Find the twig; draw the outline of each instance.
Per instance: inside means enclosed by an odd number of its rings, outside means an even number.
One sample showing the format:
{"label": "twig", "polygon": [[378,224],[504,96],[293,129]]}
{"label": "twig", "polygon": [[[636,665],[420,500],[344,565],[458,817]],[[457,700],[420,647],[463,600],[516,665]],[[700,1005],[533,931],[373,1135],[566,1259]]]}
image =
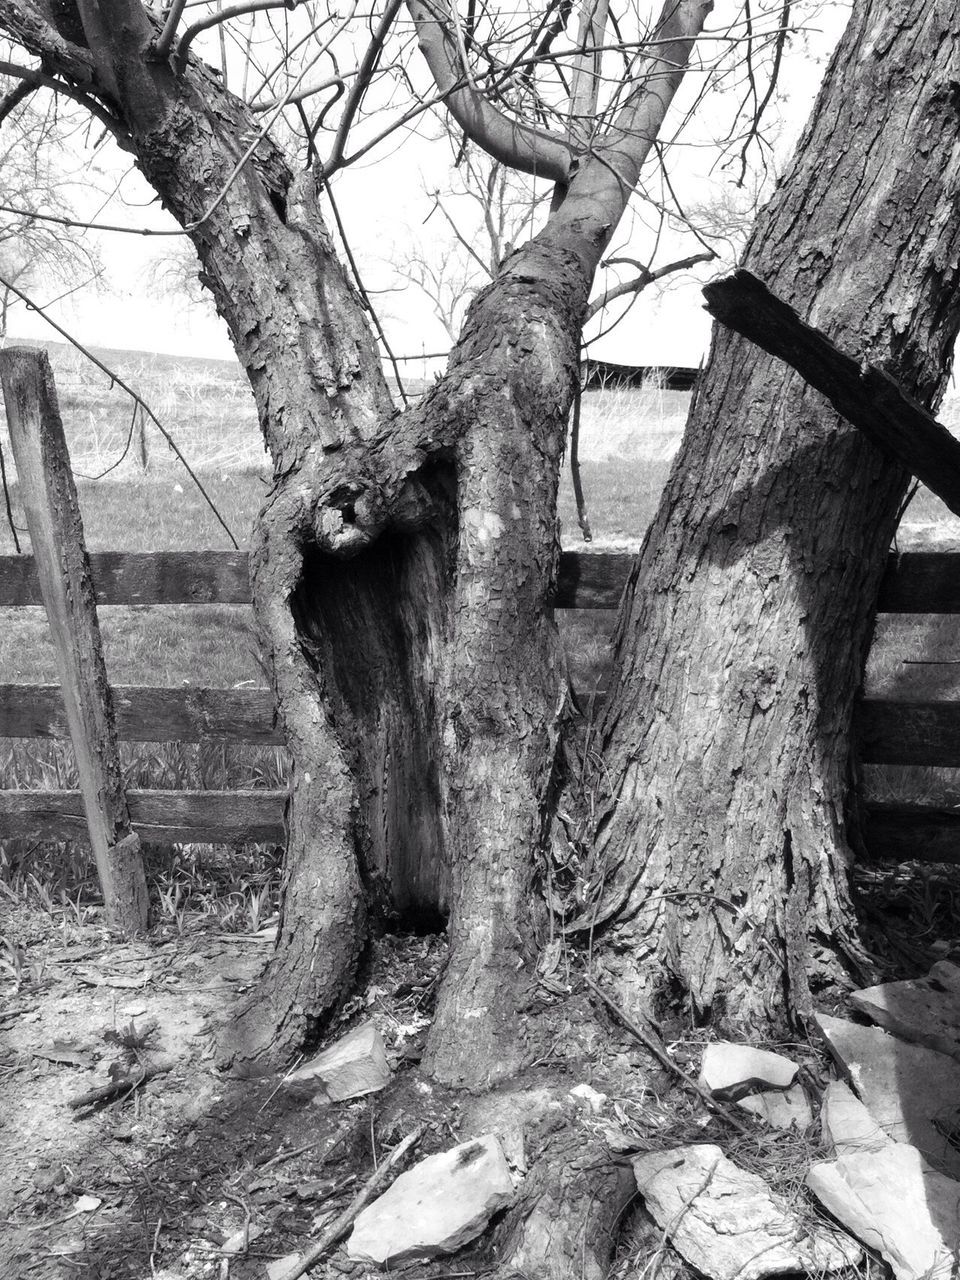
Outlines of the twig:
{"label": "twig", "polygon": [[592,533],[587,513],[583,490],[579,459],[579,442],[581,414],[582,387],[578,370],[573,406],[571,424],[569,461],[572,483],[575,497],[578,523],[585,543],[592,541]]}
{"label": "twig", "polygon": [[0,482],[3,492],[8,523],[12,536],[16,553],[21,555],[22,551],[15,524],[2,447],[0,447]]}
{"label": "twig", "polygon": [[224,530],[235,549],[239,549],[239,544],[200,480],[189,464],[170,433],[162,424],[147,402],[113,370],[108,367],[58,323],[49,316],[44,308],[16,286],[0,277],[0,285],[14,293],[26,304],[28,310],[36,312],[71,345],[88,359],[137,403],[155,425],[200,492],[218,522]]}
{"label": "twig", "polygon": [[[279,1153],[258,1167],[258,1174],[269,1168],[312,1150],[321,1144],[325,1140],[321,1139],[292,1150]],[[330,1142],[319,1162],[323,1165],[336,1148],[341,1145],[354,1126],[349,1124]]]}
{"label": "twig", "polygon": [[584,976],[584,983],[635,1038],[669,1071],[680,1079],[684,1085],[696,1093],[710,1110],[725,1120],[743,1136],[749,1136],[752,1130],[736,1117],[703,1086],[670,1058],[665,1049],[656,1039],[628,1017],[620,1007],[590,977]]}
{"label": "twig", "polygon": [[415,1127],[392,1151],[361,1189],[350,1204],[325,1231],[318,1242],[310,1248],[288,1274],[285,1280],[298,1280],[320,1261],[323,1257],[346,1233],[359,1213],[388,1180],[392,1170],[421,1138],[426,1127],[423,1123]]}
{"label": "twig", "polygon": [[128,1096],[150,1080],[169,1071],[169,1066],[141,1067],[139,1077],[132,1079],[128,1077],[113,1081],[90,1090],[69,1100],[68,1105],[73,1111],[115,1098]]}

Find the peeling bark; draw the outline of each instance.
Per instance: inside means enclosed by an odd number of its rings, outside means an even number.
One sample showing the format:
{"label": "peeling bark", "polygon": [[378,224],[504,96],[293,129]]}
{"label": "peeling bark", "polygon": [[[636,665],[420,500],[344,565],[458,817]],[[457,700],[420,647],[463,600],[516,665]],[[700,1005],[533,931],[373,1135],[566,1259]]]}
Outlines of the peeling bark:
{"label": "peeling bark", "polygon": [[[617,628],[615,677],[602,727],[606,778],[610,783],[597,836],[623,910],[608,951],[626,1007],[685,996],[697,1018],[747,1034],[770,1035],[810,1011],[816,991],[862,970],[847,882],[853,828],[848,825],[851,711],[866,652],[880,577],[905,487],[907,473],[848,426],[800,379],[735,335],[720,331],[700,385],[679,455],[626,595]],[[955,88],[960,52],[953,5],[875,1],[856,6],[789,174],[757,222],[744,265],[845,349],[884,367],[925,406],[935,406],[945,383],[960,316],[960,135]]]}

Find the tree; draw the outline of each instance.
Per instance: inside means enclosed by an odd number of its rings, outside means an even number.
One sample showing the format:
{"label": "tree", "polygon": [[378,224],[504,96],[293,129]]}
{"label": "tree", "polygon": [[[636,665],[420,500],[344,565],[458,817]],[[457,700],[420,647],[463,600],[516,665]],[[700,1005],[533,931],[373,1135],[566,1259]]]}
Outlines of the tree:
{"label": "tree", "polygon": [[[294,766],[279,945],[259,989],[234,1021],[226,1061],[255,1069],[290,1054],[352,987],[369,909],[430,924],[447,914],[450,951],[423,1068],[441,1083],[478,1089],[517,1073],[557,1038],[556,1010],[534,1018],[538,935],[546,912],[534,884],[563,788],[564,675],[549,603],[557,563],[555,494],[591,281],[679,88],[710,8],[700,0],[668,0],[651,32],[616,42],[622,68],[602,106],[597,67],[608,11],[548,6],[507,60],[495,57],[497,13],[410,0],[408,10],[437,90],[462,130],[497,160],[555,183],[550,217],[473,300],[446,372],[420,404],[394,412],[361,302],[334,252],[319,209],[400,7],[389,0],[349,82],[337,71],[332,91],[344,100],[327,161],[295,173],[252,111],[195,55],[193,27],[175,38],[184,5],[175,2],[162,22],[136,0],[46,6],[43,0],[0,0],[0,28],[42,59],[43,76],[81,100],[116,134],[189,234],[254,391],[275,474],[252,556],[256,613]],[[818,983],[839,980],[859,956],[846,883],[849,720],[875,595],[905,475],[841,424],[797,381],[734,337],[718,335],[686,437],[619,617],[616,678],[602,724],[601,818],[594,836],[610,890],[582,926],[606,928],[606,963],[630,1009],[688,996],[697,1018],[766,1032],[807,1011]],[[745,260],[759,277],[847,345],[886,363],[928,404],[936,400],[957,328],[957,48],[953,10],[944,2],[858,0],[797,157],[751,239]],[[601,1273],[604,1232],[623,1200],[572,1183],[567,1137],[542,1167],[539,1207],[518,1223],[508,1252],[529,1275]],[[576,83],[566,84],[556,41],[571,22]],[[582,1196],[585,1242],[564,1226]],[[299,71],[277,97],[277,112],[300,91]],[[533,50],[549,88],[527,75]],[[319,121],[305,123],[315,160]]]}
{"label": "tree", "polygon": [[[678,988],[688,994],[696,1019],[766,1034],[802,1023],[818,993],[870,971],[858,942],[846,873],[859,842],[850,750],[851,712],[868,646],[878,586],[906,487],[907,473],[842,422],[801,380],[733,335],[720,331],[680,451],[619,619],[615,684],[602,729],[610,795],[600,821],[598,857],[607,853],[617,907],[612,950],[622,995],[629,1005]],[[743,264],[846,348],[884,366],[925,406],[936,406],[945,386],[958,325],[957,258],[960,228],[949,210],[960,176],[955,96],[949,86],[960,52],[946,6],[856,5],[793,163],[751,234]]]}
{"label": "tree", "polygon": [[0,76],[0,91],[7,94],[3,138],[0,148],[0,179],[9,207],[0,213],[0,275],[7,284],[0,285],[0,336],[6,336],[10,308],[17,300],[8,285],[18,285],[22,290],[41,283],[45,288],[55,284],[86,285],[97,281],[103,272],[100,256],[80,222],[73,229],[45,222],[35,215],[49,213],[72,214],[71,194],[80,184],[78,176],[65,162],[68,138],[77,122],[63,119],[50,103],[45,111],[24,99],[19,82]]}

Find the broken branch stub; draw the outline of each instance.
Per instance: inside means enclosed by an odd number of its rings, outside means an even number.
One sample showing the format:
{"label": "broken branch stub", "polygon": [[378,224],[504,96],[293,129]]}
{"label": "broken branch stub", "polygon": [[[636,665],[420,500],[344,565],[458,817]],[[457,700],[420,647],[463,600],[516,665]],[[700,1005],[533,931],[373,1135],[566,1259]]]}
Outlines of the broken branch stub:
{"label": "broken branch stub", "polygon": [[707,311],[717,320],[792,367],[811,386],[826,396],[836,410],[874,443],[892,455],[943,500],[953,513],[960,514],[960,443],[884,370],[844,353],[823,333],[801,320],[791,308],[748,271],[742,269],[703,288]]}

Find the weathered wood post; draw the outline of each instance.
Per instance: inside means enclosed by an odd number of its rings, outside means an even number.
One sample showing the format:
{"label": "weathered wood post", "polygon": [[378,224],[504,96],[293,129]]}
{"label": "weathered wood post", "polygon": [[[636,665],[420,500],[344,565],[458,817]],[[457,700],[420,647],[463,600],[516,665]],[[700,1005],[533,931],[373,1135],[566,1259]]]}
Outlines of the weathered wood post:
{"label": "weathered wood post", "polygon": [[10,437],[41,590],[55,646],[66,715],[77,762],[88,828],[103,893],[107,924],[129,935],[145,930],[148,917],[148,897],[139,838],[132,830],[122,779],[113,710],[78,502],[50,364],[45,351],[12,347],[0,353],[0,372]]}

